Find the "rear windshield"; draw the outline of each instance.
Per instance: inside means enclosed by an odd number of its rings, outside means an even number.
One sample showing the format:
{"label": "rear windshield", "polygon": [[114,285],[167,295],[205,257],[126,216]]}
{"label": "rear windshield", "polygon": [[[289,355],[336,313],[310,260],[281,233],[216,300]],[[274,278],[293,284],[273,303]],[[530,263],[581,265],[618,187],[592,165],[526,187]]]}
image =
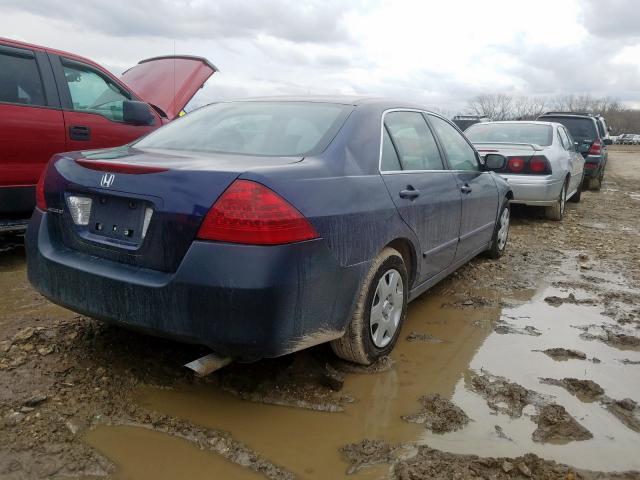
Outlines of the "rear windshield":
{"label": "rear windshield", "polygon": [[464,133],[472,143],[527,143],[536,144],[542,146],[549,146],[552,142],[552,128],[547,125],[542,125],[527,123],[478,123],[468,128]]}
{"label": "rear windshield", "polygon": [[212,105],[195,111],[157,130],[136,143],[135,147],[268,156],[301,156],[322,152],[340,128],[353,107],[345,105],[322,103],[300,102],[230,102]]}
{"label": "rear windshield", "polygon": [[582,143],[592,142],[599,137],[598,136],[594,120],[590,118],[568,117],[557,117],[545,116],[539,120],[541,120],[560,123],[566,127],[570,132],[575,141]]}

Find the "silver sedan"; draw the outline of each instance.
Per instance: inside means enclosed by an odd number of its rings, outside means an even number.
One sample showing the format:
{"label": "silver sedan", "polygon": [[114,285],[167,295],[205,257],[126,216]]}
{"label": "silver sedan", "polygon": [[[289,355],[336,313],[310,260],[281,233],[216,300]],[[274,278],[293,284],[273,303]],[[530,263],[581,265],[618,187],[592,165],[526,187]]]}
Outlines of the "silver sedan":
{"label": "silver sedan", "polygon": [[564,215],[566,201],[579,202],[584,171],[584,158],[578,151],[569,131],[560,123],[535,121],[504,121],[474,124],[464,132],[482,156],[488,153],[499,153],[507,158],[506,166],[497,172],[511,185],[514,196],[513,203],[544,207],[547,218],[560,221]]}

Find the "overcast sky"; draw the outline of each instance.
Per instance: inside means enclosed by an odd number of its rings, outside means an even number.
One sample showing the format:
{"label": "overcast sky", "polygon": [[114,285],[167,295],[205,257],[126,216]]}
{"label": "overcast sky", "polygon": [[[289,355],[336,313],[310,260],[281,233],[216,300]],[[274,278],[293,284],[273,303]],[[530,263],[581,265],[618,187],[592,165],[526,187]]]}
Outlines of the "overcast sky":
{"label": "overcast sky", "polygon": [[89,57],[118,75],[142,58],[173,53],[179,53],[205,56],[220,69],[198,95],[197,103],[248,96],[299,93],[332,93],[385,95],[414,101],[454,113],[463,109],[468,99],[480,93],[509,93],[531,95],[580,94],[609,95],[635,106],[640,105],[640,6],[638,0],[538,0],[531,2],[492,0],[403,1],[335,0],[210,0],[206,1],[146,0],[86,0],[79,2],[47,0],[0,1],[0,35],[69,51]]}

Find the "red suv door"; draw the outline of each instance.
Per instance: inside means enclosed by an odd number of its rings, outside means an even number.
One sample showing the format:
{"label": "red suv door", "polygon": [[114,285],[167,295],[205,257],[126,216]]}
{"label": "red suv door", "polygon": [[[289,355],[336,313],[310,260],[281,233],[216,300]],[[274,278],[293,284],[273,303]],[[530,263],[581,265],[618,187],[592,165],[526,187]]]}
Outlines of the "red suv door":
{"label": "red suv door", "polygon": [[34,207],[35,201],[34,189],[43,167],[52,155],[65,150],[65,138],[63,118],[52,72],[47,56],[44,52],[10,45],[3,42],[0,46],[0,216],[4,218],[8,216],[29,216]]}
{"label": "red suv door", "polygon": [[123,122],[123,102],[127,100],[140,100],[111,75],[95,66],[77,60],[49,54],[58,85],[63,109],[67,151],[112,147],[126,144],[159,127],[162,123],[159,115],[153,110],[154,120],[153,125],[134,125]]}

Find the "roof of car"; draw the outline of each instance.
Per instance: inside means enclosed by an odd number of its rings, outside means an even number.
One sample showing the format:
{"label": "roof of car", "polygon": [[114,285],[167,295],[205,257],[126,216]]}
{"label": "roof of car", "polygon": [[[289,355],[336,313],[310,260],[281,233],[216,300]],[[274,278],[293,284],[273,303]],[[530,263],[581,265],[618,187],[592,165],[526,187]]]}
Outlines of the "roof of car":
{"label": "roof of car", "polygon": [[105,69],[94,61],[88,58],[69,52],[52,48],[45,46],[24,42],[3,37],[0,37],[0,44],[4,44],[18,48],[45,51],[54,54],[66,57],[71,59],[80,61],[99,68],[99,69],[103,70]]}
{"label": "roof of car", "polygon": [[382,97],[366,95],[284,95],[282,96],[275,96],[253,97],[230,100],[242,102],[245,101],[266,102],[270,101],[285,102],[298,102],[327,103],[357,106],[367,104],[376,104],[385,106],[389,108],[412,108],[431,112],[431,110],[420,104],[394,99]]}
{"label": "roof of car", "polygon": [[530,124],[534,124],[552,126],[556,126],[561,124],[554,122],[544,121],[528,120],[505,120],[503,121],[497,121],[487,122],[480,124],[475,124],[477,125],[500,124],[524,124],[522,123]]}
{"label": "roof of car", "polygon": [[602,116],[586,112],[561,112],[552,111],[544,113],[539,117],[550,116],[558,116],[579,117],[586,117],[596,119]]}

